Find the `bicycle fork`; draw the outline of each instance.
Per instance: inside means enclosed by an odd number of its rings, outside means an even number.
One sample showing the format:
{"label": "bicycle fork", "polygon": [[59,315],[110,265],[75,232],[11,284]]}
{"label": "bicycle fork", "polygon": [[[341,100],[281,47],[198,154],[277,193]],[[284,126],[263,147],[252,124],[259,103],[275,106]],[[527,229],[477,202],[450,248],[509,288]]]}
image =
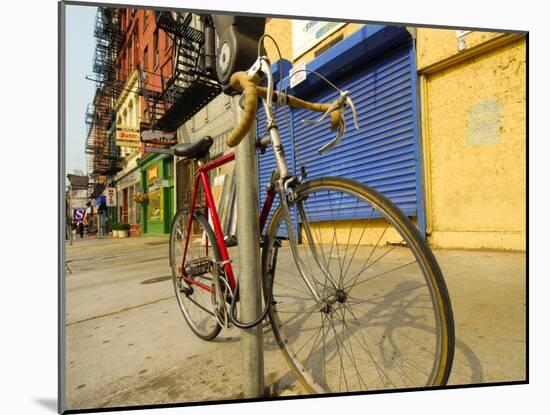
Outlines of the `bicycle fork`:
{"label": "bicycle fork", "polygon": [[[278,184],[278,190],[280,195],[284,218],[288,225],[287,230],[293,256],[301,277],[304,281],[308,289],[317,302],[323,302],[313,282],[308,278],[302,265],[297,246],[297,239],[292,228],[292,222],[288,202],[288,196],[294,196],[293,189],[289,186],[297,180],[290,175],[278,127],[272,113],[271,100],[262,99],[262,103],[266,117],[268,130],[276,164],[279,173]],[[323,265],[319,259],[313,240],[311,242],[313,255],[317,264],[326,278],[331,282],[335,289],[339,287],[330,274],[329,270]],[[264,60],[260,60],[260,68],[256,69],[267,74],[269,74],[269,67]],[[268,97],[271,98],[271,93],[273,89],[273,83],[271,77],[268,76]],[[306,235],[308,239],[312,236],[304,213],[303,216],[306,229]]]}
{"label": "bicycle fork", "polygon": [[[289,200],[294,203],[295,195],[291,185],[297,180],[290,176],[287,165],[277,125],[272,124],[269,130],[270,134],[276,161],[280,177],[277,181],[277,186],[281,201],[284,218],[287,224],[287,230],[292,253],[295,262],[301,277],[304,281],[308,289],[318,303],[324,300],[322,300],[311,278],[306,275],[298,250],[298,242],[293,228],[289,205]],[[329,271],[320,260],[312,236],[308,221],[300,201],[298,201],[297,207],[303,223],[304,230],[312,248],[313,257],[319,268],[326,278],[333,286],[337,290],[338,286],[332,277]]]}

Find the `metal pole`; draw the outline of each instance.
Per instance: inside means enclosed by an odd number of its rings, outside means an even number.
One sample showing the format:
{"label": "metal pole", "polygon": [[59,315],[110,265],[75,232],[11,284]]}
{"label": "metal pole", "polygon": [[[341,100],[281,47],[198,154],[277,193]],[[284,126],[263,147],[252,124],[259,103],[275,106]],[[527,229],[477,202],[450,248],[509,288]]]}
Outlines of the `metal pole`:
{"label": "metal pole", "polygon": [[[256,132],[255,125],[248,134],[236,148],[235,155],[237,206],[237,213],[240,218],[237,222],[237,230],[239,269],[239,286],[240,310],[239,321],[251,321],[257,318],[261,312],[261,281],[259,220],[257,200],[258,186],[255,141]],[[264,397],[264,372],[262,324],[253,328],[241,330],[241,350],[243,373],[243,398],[249,398]],[[232,97],[233,102],[235,126],[242,115],[242,110],[239,104],[239,95]]]}
{"label": "metal pole", "polygon": [[73,245],[73,235],[71,223],[72,223],[72,212],[73,214],[72,207],[72,187],[73,186],[69,185],[69,198],[68,202],[69,206],[69,215],[67,218],[67,222],[66,226],[69,230],[70,247],[71,246]]}

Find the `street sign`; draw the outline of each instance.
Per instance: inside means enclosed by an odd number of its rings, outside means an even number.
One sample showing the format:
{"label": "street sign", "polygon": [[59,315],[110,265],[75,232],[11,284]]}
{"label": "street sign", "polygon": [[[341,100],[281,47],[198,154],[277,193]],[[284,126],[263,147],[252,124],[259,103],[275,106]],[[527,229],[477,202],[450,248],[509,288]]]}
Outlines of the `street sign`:
{"label": "street sign", "polygon": [[106,197],[106,206],[108,207],[112,207],[116,206],[117,202],[116,193],[116,188],[114,187],[107,187],[104,193]]}
{"label": "street sign", "polygon": [[78,221],[82,221],[84,218],[86,210],[85,208],[80,208],[76,209],[73,209],[73,220]]}

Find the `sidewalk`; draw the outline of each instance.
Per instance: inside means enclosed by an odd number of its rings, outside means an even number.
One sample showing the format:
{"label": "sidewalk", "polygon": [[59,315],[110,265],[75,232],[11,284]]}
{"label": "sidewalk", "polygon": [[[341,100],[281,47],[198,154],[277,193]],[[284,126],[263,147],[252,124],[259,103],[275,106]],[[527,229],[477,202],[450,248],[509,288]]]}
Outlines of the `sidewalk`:
{"label": "sidewalk", "polygon": [[[67,275],[67,385],[68,409],[212,400],[239,398],[241,391],[241,363],[237,329],[224,330],[215,342],[204,342],[193,335],[183,319],[174,297],[168,260],[168,237],[153,238],[144,237],[124,239],[109,238],[76,240],[72,247],[67,244],[67,260],[71,261],[73,273]],[[464,384],[521,380],[525,378],[525,308],[526,256],[521,253],[437,250],[435,254],[443,271],[450,292],[455,319],[456,339],[455,361],[449,384]],[[303,394],[304,390],[295,379],[270,333],[265,331],[265,365],[266,383],[274,395]],[[279,260],[290,260],[290,253],[282,249]]]}

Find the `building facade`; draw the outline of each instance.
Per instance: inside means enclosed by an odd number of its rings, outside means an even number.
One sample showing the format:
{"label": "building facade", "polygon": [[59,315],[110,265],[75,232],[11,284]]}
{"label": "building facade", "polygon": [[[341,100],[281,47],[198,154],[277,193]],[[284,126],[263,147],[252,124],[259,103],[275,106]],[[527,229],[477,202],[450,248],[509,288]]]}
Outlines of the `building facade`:
{"label": "building facade", "polygon": [[[271,42],[265,44],[279,87],[306,100],[327,102],[336,98],[337,92],[310,71],[294,77],[293,71],[300,69],[319,72],[341,88],[350,91],[358,110],[359,130],[348,129],[336,152],[318,153],[317,149],[334,137],[323,125],[304,124],[301,120],[312,117],[301,110],[288,109],[278,113],[279,128],[291,170],[296,173],[305,168],[309,179],[325,175],[345,176],[362,182],[382,192],[408,215],[434,247],[455,248],[525,250],[526,240],[526,129],[526,40],[524,35],[471,31],[413,28],[383,25],[268,18],[265,32],[274,37],[280,47],[281,57]],[[159,130],[176,131],[178,141],[190,142],[208,135],[215,139],[209,155],[214,158],[228,151],[224,141],[234,125],[235,104],[231,98],[220,93],[219,85],[205,83],[205,105],[198,106],[191,100],[166,103],[166,97],[182,96],[192,82],[188,47],[170,18],[159,20],[151,10],[117,9],[118,45],[114,64],[119,91],[112,101],[113,121],[94,124],[93,132],[102,125],[113,133],[104,139],[110,147],[115,139],[120,165],[116,170],[110,165],[102,169],[96,180],[118,188],[116,220],[132,224],[133,235],[159,235],[168,233],[171,218],[176,210],[186,205],[192,186],[192,162],[146,151],[138,133],[154,124]],[[264,188],[274,166],[272,153],[258,154],[260,199],[266,197]],[[201,18],[171,15],[196,30],[206,23]],[[265,135],[265,116],[261,107],[258,112],[257,136]],[[212,172],[212,177],[233,173],[231,164]],[[146,192],[148,200],[137,204],[134,195]],[[98,108],[102,107],[100,96],[93,103]],[[354,215],[353,220],[368,220]]]}
{"label": "building facade", "polygon": [[[157,27],[154,11],[145,9],[120,9],[119,26],[124,38],[116,60],[117,79],[123,84],[121,93],[114,107],[116,114],[117,143],[122,159],[123,169],[115,178],[119,204],[117,214],[118,221],[130,224],[130,236],[167,233],[166,226],[158,225],[159,219],[166,220],[170,217],[172,196],[167,193],[173,193],[173,187],[167,187],[160,192],[167,197],[157,197],[159,189],[150,188],[149,183],[145,178],[150,165],[150,159],[156,159],[156,155],[148,155],[140,139],[140,133],[145,125],[151,125],[151,114],[150,94],[161,93],[163,85],[172,77],[174,64],[174,42],[170,35]],[[158,166],[161,173],[172,170],[169,160],[162,163],[152,163]],[[138,202],[136,195],[153,190],[148,202]],[[160,209],[160,214],[151,213]]]}
{"label": "building facade", "polygon": [[427,209],[427,223],[429,239],[433,245],[448,248],[487,248],[525,251],[526,245],[526,35],[500,33],[430,29],[417,29],[418,66],[422,106],[422,131]]}

